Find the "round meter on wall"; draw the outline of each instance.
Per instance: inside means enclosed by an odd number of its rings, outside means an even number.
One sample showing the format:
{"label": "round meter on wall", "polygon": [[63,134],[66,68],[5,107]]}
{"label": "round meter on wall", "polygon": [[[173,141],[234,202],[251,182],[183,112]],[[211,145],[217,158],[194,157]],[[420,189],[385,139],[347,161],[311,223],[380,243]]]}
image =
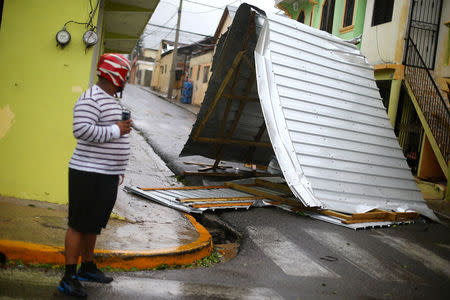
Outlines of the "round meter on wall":
{"label": "round meter on wall", "polygon": [[70,42],[71,38],[71,37],[70,33],[63,28],[63,29],[59,31],[56,35],[56,40],[59,45],[63,48],[64,47]]}
{"label": "round meter on wall", "polygon": [[96,32],[92,30],[89,30],[85,32],[83,36],[83,40],[87,47],[90,47],[94,45],[98,42],[98,36]]}

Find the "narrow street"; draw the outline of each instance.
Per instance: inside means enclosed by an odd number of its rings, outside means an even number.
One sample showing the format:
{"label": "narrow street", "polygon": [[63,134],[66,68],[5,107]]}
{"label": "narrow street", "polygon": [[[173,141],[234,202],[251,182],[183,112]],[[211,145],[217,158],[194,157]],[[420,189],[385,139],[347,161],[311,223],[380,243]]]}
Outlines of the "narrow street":
{"label": "narrow street", "polygon": [[[62,1],[4,0],[0,1],[0,64],[3,68],[0,83],[0,299],[167,299],[263,299],[450,300],[450,0],[215,0],[68,0]],[[24,28],[31,33],[23,39]]]}
{"label": "narrow street", "polygon": [[[330,297],[360,299],[419,299],[428,298],[445,299],[450,295],[449,280],[450,237],[448,228],[436,223],[419,222],[414,224],[392,228],[355,231],[272,208],[264,208],[245,211],[216,211],[216,214],[242,234],[240,250],[236,258],[229,262],[205,269],[185,270],[170,270],[162,272],[146,272],[135,274],[140,277],[144,275],[161,280],[173,280],[207,285],[234,286],[258,291],[268,289],[264,294],[269,298],[304,299],[314,299]],[[134,116],[135,127],[141,130],[166,163],[181,166],[183,159],[177,157],[183,146],[195,119],[193,114],[137,86],[128,85],[123,101],[124,105],[130,108]],[[222,297],[228,298],[231,296],[223,293]]]}
{"label": "narrow street", "polygon": [[[236,230],[241,235],[239,251],[236,257],[224,263],[214,263],[208,267],[151,270],[134,272],[111,272],[115,281],[107,285],[89,283],[85,284],[90,299],[331,299],[448,299],[450,295],[450,231],[448,227],[423,220],[414,224],[385,228],[356,231],[274,208],[252,208],[248,210],[226,210],[213,213]],[[157,150],[165,161],[181,168],[183,159],[177,157],[190,131],[190,127],[195,118],[193,114],[137,86],[127,85],[122,103],[131,110],[136,130],[148,140],[152,148]],[[9,299],[70,299],[55,291],[63,271],[23,267],[13,267],[0,272],[0,291],[7,288]],[[169,208],[134,197],[131,203],[135,208],[136,219],[151,221],[151,216]],[[163,165],[151,166],[142,160],[140,172],[149,179],[153,169],[155,178],[147,182],[153,185],[173,185],[177,182],[162,182],[171,174]],[[139,174],[133,174],[127,184],[146,184],[139,180]],[[153,227],[159,231],[164,224]],[[149,160],[153,152],[149,146]],[[154,236],[161,236],[160,232],[155,231]],[[159,164],[155,157],[154,162]]]}

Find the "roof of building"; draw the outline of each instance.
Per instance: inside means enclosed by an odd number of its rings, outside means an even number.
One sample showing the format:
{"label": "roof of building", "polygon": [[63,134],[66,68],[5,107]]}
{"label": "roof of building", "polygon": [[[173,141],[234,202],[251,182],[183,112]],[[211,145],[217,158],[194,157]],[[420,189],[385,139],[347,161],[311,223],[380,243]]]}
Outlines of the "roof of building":
{"label": "roof of building", "polygon": [[268,164],[274,154],[281,168],[284,178],[297,199],[307,206],[325,208],[348,213],[366,212],[376,208],[397,211],[413,210],[436,220],[434,213],[427,207],[411,173],[388,118],[375,82],[373,69],[356,46],[332,35],[305,25],[288,18],[272,15],[265,16],[246,4],[239,7],[230,30],[219,41],[213,63],[213,71],[198,118],[181,155],[201,155],[215,159]]}
{"label": "roof of building", "polygon": [[220,36],[219,35],[224,24],[227,18],[227,16],[230,16],[231,20],[233,20],[238,8],[238,7],[227,5],[223,12],[223,13],[216,29],[214,36],[215,41],[217,41]]}

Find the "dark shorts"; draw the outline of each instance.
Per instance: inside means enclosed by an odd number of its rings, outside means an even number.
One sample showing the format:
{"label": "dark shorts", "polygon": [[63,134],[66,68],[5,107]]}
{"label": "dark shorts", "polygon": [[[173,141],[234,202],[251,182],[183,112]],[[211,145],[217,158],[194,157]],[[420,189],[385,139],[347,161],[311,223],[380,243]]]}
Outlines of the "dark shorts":
{"label": "dark shorts", "polygon": [[102,228],[105,228],[107,224],[116,200],[119,180],[119,175],[110,175],[81,171],[69,168],[69,208],[68,225],[79,232],[84,233],[100,234]]}

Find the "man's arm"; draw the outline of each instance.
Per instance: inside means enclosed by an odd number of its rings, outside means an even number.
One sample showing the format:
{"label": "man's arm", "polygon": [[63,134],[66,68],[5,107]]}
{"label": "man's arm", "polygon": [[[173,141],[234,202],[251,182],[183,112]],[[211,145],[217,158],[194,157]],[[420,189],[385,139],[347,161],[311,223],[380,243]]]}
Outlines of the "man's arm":
{"label": "man's arm", "polygon": [[73,129],[73,133],[75,138],[90,142],[103,143],[107,142],[131,131],[131,120],[124,121],[120,121],[115,124],[108,126],[97,126],[100,116],[100,109],[98,104],[93,99],[83,99],[78,101],[74,108]]}

